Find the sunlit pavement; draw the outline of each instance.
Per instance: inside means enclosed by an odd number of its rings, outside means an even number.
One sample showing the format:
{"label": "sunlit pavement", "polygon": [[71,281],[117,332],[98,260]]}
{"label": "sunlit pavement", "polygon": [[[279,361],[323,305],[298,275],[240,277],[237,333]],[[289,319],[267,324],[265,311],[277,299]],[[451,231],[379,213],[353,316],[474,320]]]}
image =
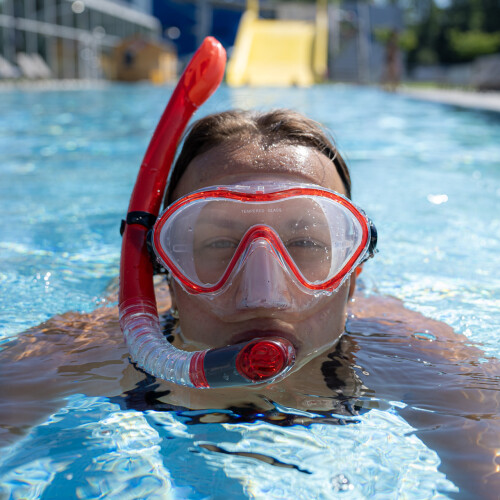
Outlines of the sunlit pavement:
{"label": "sunlit pavement", "polygon": [[453,89],[412,89],[402,87],[398,92],[413,98],[442,103],[457,106],[491,111],[500,112],[500,91],[477,92]]}

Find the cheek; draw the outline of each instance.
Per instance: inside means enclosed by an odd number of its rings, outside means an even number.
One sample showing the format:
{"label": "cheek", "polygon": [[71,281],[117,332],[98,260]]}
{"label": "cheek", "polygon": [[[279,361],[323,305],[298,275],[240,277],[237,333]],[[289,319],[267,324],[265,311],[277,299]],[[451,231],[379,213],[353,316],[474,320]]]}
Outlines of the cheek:
{"label": "cheek", "polygon": [[195,344],[197,348],[206,348],[213,347],[220,344],[220,338],[223,334],[224,326],[220,321],[206,310],[203,303],[187,293],[176,283],[173,283],[173,292],[174,300],[179,313],[179,318],[180,326],[184,339]]}
{"label": "cheek", "polygon": [[302,337],[304,344],[304,350],[308,350],[320,349],[328,346],[335,342],[342,334],[344,331],[346,319],[348,295],[349,291],[349,280],[342,285],[338,291],[321,302],[321,307],[315,310],[309,315],[301,321],[300,327],[303,331]]}

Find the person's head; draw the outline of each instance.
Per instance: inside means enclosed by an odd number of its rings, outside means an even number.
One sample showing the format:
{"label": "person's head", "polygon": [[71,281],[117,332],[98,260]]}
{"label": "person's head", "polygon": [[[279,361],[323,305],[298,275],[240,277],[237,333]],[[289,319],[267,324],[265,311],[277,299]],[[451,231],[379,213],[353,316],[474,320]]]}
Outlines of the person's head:
{"label": "person's head", "polygon": [[[331,139],[318,123],[297,112],[286,109],[280,109],[268,112],[257,112],[232,110],[207,116],[194,123],[188,131],[181,151],[172,170],[165,196],[165,206],[174,201],[174,192],[182,176],[193,159],[218,146],[223,146],[229,152],[252,144],[263,151],[282,146],[304,146],[321,153],[330,160],[329,169],[337,173],[341,181],[343,188],[340,192],[351,199],[351,181],[348,168]],[[262,165],[264,172],[266,167]]]}
{"label": "person's head", "polygon": [[[210,186],[261,184],[266,185],[270,182],[289,185],[306,184],[319,186],[351,198],[351,183],[348,169],[332,142],[319,124],[293,111],[278,110],[265,113],[241,111],[230,111],[205,117],[195,123],[191,127],[172,171],[165,197],[165,204],[169,205],[185,195]],[[185,291],[174,279],[171,283],[173,306],[178,309],[180,325],[187,348],[217,347],[272,334],[288,338],[297,348],[297,366],[335,342],[344,330],[347,301],[354,291],[356,273],[352,273],[333,294],[316,297],[309,307],[294,307],[303,299],[295,300],[293,290],[277,289],[271,278],[266,280],[265,269],[256,264],[249,277],[242,274],[233,281],[224,293],[232,308],[229,314],[221,315],[213,304]],[[197,232],[196,225],[184,230]],[[257,218],[250,223],[263,224]],[[264,297],[272,291],[273,296]]]}

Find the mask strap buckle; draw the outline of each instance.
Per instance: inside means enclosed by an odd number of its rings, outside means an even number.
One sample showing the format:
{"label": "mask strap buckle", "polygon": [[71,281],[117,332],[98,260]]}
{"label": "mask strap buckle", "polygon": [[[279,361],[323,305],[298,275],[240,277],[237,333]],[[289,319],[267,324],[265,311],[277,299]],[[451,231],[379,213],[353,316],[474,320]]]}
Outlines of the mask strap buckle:
{"label": "mask strap buckle", "polygon": [[369,228],[370,236],[369,244],[366,257],[359,263],[362,264],[371,258],[373,258],[376,253],[378,253],[377,244],[378,235],[377,234],[377,230],[372,220],[368,217],[368,224]]}
{"label": "mask strap buckle", "polygon": [[154,252],[152,242],[152,229],[156,221],[157,217],[150,213],[142,211],[132,211],[127,214],[126,220],[122,219],[120,227],[120,235],[123,236],[126,225],[138,224],[147,228],[148,230],[146,238],[146,244],[153,267],[153,275],[166,274],[167,270],[159,263]]}
{"label": "mask strap buckle", "polygon": [[150,230],[153,226],[157,218],[156,216],[150,213],[142,211],[132,211],[127,214],[126,219],[122,219],[120,227],[120,235],[123,236],[125,229],[126,224],[138,224],[143,226]]}

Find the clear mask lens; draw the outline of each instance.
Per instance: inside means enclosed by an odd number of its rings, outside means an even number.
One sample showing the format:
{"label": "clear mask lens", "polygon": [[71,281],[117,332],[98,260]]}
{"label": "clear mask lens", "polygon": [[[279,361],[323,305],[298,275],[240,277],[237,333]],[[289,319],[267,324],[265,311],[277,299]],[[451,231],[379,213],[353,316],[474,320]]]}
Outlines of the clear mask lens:
{"label": "clear mask lens", "polygon": [[166,223],[161,225],[159,237],[160,259],[165,256],[177,272],[173,275],[181,274],[197,287],[223,290],[225,283],[238,267],[238,262],[244,259],[253,240],[263,236],[272,243],[274,258],[300,282],[313,286],[328,282],[342,271],[360,248],[366,228],[353,214],[348,207],[329,198],[318,196],[291,196],[280,199],[260,200],[252,202],[238,199],[217,198],[199,199],[185,204],[170,214]]}

